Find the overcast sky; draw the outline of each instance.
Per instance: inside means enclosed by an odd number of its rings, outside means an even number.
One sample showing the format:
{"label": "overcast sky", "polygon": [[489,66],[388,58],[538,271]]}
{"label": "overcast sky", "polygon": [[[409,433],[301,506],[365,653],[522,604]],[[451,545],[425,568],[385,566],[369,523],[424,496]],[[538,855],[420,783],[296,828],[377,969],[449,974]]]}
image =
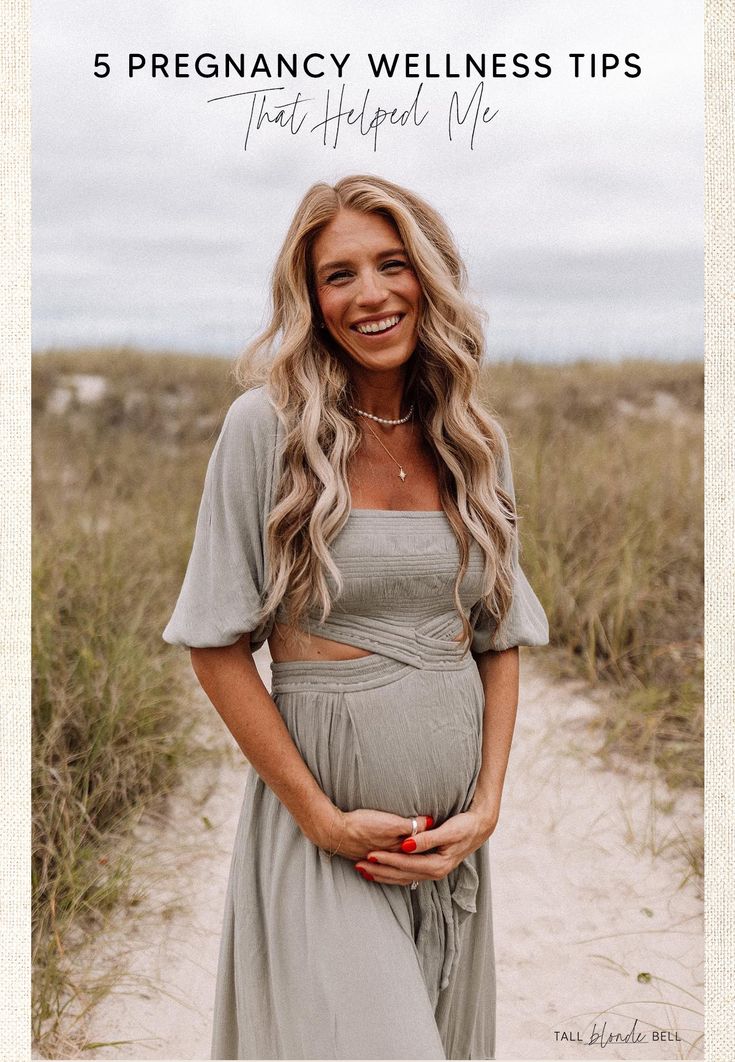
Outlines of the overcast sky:
{"label": "overcast sky", "polygon": [[[144,0],[80,0],[56,5],[40,0],[34,4],[34,347],[123,343],[235,355],[265,319],[269,271],[293,210],[310,182],[369,171],[405,184],[429,199],[446,216],[466,259],[474,295],[489,311],[488,346],[493,357],[522,356],[540,360],[644,354],[659,357],[700,357],[702,350],[702,13],[692,0],[493,0],[450,3],[438,0],[240,3]],[[465,54],[550,55],[549,78],[484,78],[482,107],[495,117],[478,127],[470,150],[470,119],[447,136],[452,92],[465,111],[480,78],[372,78],[367,54],[430,53],[434,70],[442,72],[447,52],[462,75]],[[419,87],[423,124],[379,128],[376,142],[343,123],[336,148],[309,130],[324,117],[328,89],[333,114],[342,85],[345,104],[358,110],[369,88],[368,110],[410,107]],[[289,56],[325,53],[325,76],[214,78],[196,77],[192,60],[201,53],[241,55],[250,67],[260,52],[273,64],[278,51]],[[273,126],[253,129],[243,150],[252,98],[244,96],[209,102],[210,97],[280,86],[268,99],[293,100],[299,91],[304,124],[298,134]],[[642,76],[573,77],[572,52],[639,54]],[[152,52],[190,56],[189,79],[149,75]],[[147,57],[145,69],[129,79],[126,59],[131,51]],[[109,53],[110,77],[93,77],[94,54]],[[328,53],[348,58],[340,81]]]}

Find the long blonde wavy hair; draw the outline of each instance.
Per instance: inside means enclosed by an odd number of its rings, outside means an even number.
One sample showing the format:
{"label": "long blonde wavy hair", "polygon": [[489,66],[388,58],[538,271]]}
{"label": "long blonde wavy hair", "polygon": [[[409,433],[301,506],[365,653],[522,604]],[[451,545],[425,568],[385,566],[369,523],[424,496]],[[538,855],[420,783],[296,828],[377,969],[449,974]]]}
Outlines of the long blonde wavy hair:
{"label": "long blonde wavy hair", "polygon": [[477,397],[478,369],[484,346],[480,311],[467,300],[465,268],[451,234],[439,213],[412,192],[376,176],[356,175],[340,179],[335,185],[313,184],[297,208],[274,267],[272,279],[272,312],[269,324],[246,349],[235,366],[236,379],[245,388],[264,383],[285,428],[282,473],[266,529],[269,574],[261,613],[267,617],[282,603],[289,623],[296,627],[308,612],[320,609],[323,623],[333,606],[327,575],[331,575],[337,596],[343,588],[342,578],[328,547],[347,520],[351,506],[347,472],[362,435],[348,408],[353,396],[348,357],[338,351],[327,330],[320,329],[312,265],[312,247],[316,237],[342,209],[378,214],[394,223],[423,292],[417,347],[407,366],[405,393],[414,403],[414,413],[437,461],[441,502],[458,540],[460,563],[453,594],[466,641],[472,633],[458,593],[469,562],[471,539],[484,551],[483,604],[498,624],[509,609],[512,591],[512,556],[517,530],[513,501],[498,483],[502,446],[498,431]]}

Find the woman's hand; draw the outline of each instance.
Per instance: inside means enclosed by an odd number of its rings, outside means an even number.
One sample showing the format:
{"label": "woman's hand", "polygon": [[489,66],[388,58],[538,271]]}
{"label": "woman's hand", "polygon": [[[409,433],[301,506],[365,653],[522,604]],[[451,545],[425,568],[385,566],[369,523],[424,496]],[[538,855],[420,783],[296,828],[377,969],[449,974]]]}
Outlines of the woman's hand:
{"label": "woman's hand", "polygon": [[[364,860],[367,854],[375,848],[387,852],[400,852],[402,843],[412,830],[412,819],[376,810],[362,809],[346,812],[335,809],[336,813],[330,824],[326,837],[321,838],[319,846],[330,854],[353,860]],[[416,836],[434,824],[431,816],[416,816],[418,826]]]}
{"label": "woman's hand", "polygon": [[405,839],[397,852],[393,850],[375,848],[367,853],[367,857],[356,862],[356,868],[365,878],[384,884],[407,885],[416,880],[439,880],[445,877],[467,857],[487,840],[495,828],[498,816],[496,810],[489,813],[471,809],[449,818],[440,826]]}

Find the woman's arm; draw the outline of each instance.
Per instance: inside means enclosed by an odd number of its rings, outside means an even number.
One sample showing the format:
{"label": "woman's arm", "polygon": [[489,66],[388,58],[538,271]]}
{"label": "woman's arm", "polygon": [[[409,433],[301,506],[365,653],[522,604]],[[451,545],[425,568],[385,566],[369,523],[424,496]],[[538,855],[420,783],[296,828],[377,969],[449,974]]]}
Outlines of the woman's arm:
{"label": "woman's arm", "polygon": [[482,764],[470,809],[453,816],[437,827],[427,830],[403,843],[404,854],[374,850],[356,866],[371,873],[374,880],[386,884],[404,885],[415,879],[442,879],[487,840],[497,825],[505,777],[514,730],[519,690],[519,652],[517,646],[501,651],[490,650],[475,656],[485,692],[483,727]]}
{"label": "woman's arm", "polygon": [[506,771],[514,732],[519,693],[519,653],[518,646],[501,651],[488,651],[475,657],[485,692],[485,706],[483,728],[482,766],[470,810],[478,813],[486,822],[489,828],[488,836],[495,828],[499,814]]}
{"label": "woman's arm", "polygon": [[191,648],[190,652],[193,669],[200,684],[251,765],[289,811],[305,834],[313,843],[326,848],[329,843],[327,835],[331,826],[334,833],[338,811],[320,788],[300,755],[276,706],[262,682],[250,650],[249,633],[231,646],[212,648]]}
{"label": "woman's arm", "polygon": [[[190,649],[193,669],[203,689],[251,765],[291,814],[307,838],[320,848],[353,859],[362,858],[373,847],[398,848],[402,839],[411,831],[410,819],[366,808],[346,813],[336,807],[319,786],[299,752],[276,705],[261,680],[250,649],[250,635],[246,634],[231,646]],[[425,819],[419,822],[422,829],[425,825]]]}

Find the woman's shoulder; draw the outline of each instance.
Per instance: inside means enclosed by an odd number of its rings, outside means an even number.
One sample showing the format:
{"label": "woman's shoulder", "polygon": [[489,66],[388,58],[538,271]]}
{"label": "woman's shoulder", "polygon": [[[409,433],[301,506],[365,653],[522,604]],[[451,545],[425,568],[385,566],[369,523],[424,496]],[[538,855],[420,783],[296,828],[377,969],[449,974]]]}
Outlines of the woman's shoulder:
{"label": "woman's shoulder", "polygon": [[279,447],[279,418],[264,386],[248,390],[233,400],[226,412],[220,433],[211,455],[207,475],[212,484],[216,483],[227,492],[255,493],[260,499],[260,504],[265,506],[270,495]]}
{"label": "woman's shoulder", "polygon": [[224,422],[222,435],[229,441],[251,446],[257,451],[264,451],[272,447],[276,440],[279,418],[265,385],[260,385],[244,392],[234,399],[227,411]]}
{"label": "woman's shoulder", "polygon": [[259,385],[242,393],[233,400],[226,414],[226,420],[231,423],[253,429],[265,429],[274,427],[277,423],[278,417],[265,385]]}

